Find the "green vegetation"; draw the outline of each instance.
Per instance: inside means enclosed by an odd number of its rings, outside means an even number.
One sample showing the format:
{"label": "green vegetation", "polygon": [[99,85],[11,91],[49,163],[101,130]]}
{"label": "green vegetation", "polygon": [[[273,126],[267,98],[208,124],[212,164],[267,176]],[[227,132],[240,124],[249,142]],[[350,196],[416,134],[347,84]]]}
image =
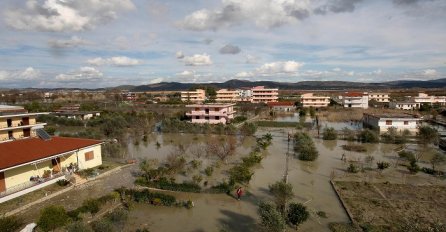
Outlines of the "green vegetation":
{"label": "green vegetation", "polygon": [[266,231],[277,232],[283,232],[286,226],[285,221],[281,213],[279,213],[273,205],[269,203],[263,202],[262,201],[259,205],[258,210],[258,215],[259,213],[262,228]]}
{"label": "green vegetation", "polygon": [[356,139],[356,135],[354,131],[346,127],[345,126],[342,130],[343,139],[349,141],[355,141]]}
{"label": "green vegetation", "polygon": [[390,163],[382,161],[381,162],[377,162],[377,168],[381,171],[390,167]]}
{"label": "green vegetation", "polygon": [[351,162],[347,168],[347,172],[352,173],[357,173],[359,172],[359,168],[355,165],[352,163]]}
{"label": "green vegetation", "polygon": [[52,231],[60,227],[64,226],[68,223],[70,218],[65,210],[63,206],[60,206],[52,205],[42,209],[41,214],[37,222],[38,228],[43,231]]}
{"label": "green vegetation", "polygon": [[446,162],[446,156],[437,152],[436,152],[432,158],[431,158],[430,162],[432,166],[432,170],[434,170],[435,171],[437,166],[442,164]]}
{"label": "green vegetation", "polygon": [[420,142],[425,145],[433,143],[434,144],[438,144],[439,140],[439,135],[437,130],[436,129],[429,126],[421,126],[418,131],[417,136]]}
{"label": "green vegetation", "polygon": [[299,225],[306,221],[309,217],[309,213],[304,205],[303,205],[299,203],[292,203],[288,206],[287,215],[287,221],[291,224],[297,227]]}
{"label": "green vegetation", "polygon": [[220,134],[233,135],[237,133],[237,129],[232,124],[224,125],[223,124],[211,125],[206,123],[204,124],[193,124],[186,121],[182,121],[176,118],[168,118],[162,120],[162,124],[161,128],[162,132],[175,133],[181,132],[185,133],[200,134]]}
{"label": "green vegetation", "polygon": [[24,224],[23,220],[21,218],[14,216],[11,216],[7,217],[0,217],[0,231],[5,232],[11,232],[18,231]]}
{"label": "green vegetation", "polygon": [[175,197],[170,195],[164,194],[162,193],[152,192],[147,189],[141,190],[129,189],[122,187],[124,188],[116,189],[115,191],[121,194],[121,198],[126,199],[130,199],[133,201],[141,203],[147,203],[155,205],[172,206],[176,204],[177,202]]}
{"label": "green vegetation", "polygon": [[250,136],[254,135],[257,129],[257,127],[254,123],[250,123],[246,122],[241,126],[240,131],[241,134],[246,136]]}
{"label": "green vegetation", "polygon": [[273,184],[269,186],[269,190],[272,195],[273,195],[275,204],[276,204],[278,210],[283,216],[285,213],[286,205],[289,200],[294,196],[294,194],[292,190],[293,189],[292,185],[283,181],[278,181]]}
{"label": "green vegetation", "polygon": [[316,148],[312,139],[307,133],[303,132],[297,132],[294,136],[294,150],[297,154],[297,158],[301,160],[308,161],[312,161],[316,160],[319,154]]}
{"label": "green vegetation", "polygon": [[247,120],[247,117],[245,116],[236,116],[231,122],[231,123],[236,124],[243,122]]}
{"label": "green vegetation", "polygon": [[341,146],[344,150],[348,151],[361,152],[366,152],[367,150],[365,146],[357,144],[346,144]]}
{"label": "green vegetation", "polygon": [[49,123],[47,124],[55,124],[65,126],[84,126],[84,122],[82,120],[65,118],[66,117],[57,117],[53,115],[40,115],[37,117],[37,121]]}
{"label": "green vegetation", "polygon": [[196,183],[190,182],[176,183],[172,180],[168,180],[166,177],[162,177],[157,180],[147,181],[147,179],[142,177],[140,177],[136,179],[135,184],[139,185],[144,186],[161,189],[166,190],[185,192],[201,192],[201,187]]}
{"label": "green vegetation", "polygon": [[368,129],[363,129],[358,136],[358,140],[361,142],[366,143],[377,143],[379,142],[379,138],[376,132],[373,131]]}
{"label": "green vegetation", "polygon": [[410,134],[410,131],[406,130],[405,130],[400,134],[398,134],[397,129],[394,127],[390,127],[387,132],[382,135],[381,138],[382,138],[381,141],[385,143],[404,144],[407,142],[407,138]]}
{"label": "green vegetation", "polygon": [[336,140],[337,138],[337,134],[334,128],[332,127],[325,127],[323,131],[323,139],[326,140]]}

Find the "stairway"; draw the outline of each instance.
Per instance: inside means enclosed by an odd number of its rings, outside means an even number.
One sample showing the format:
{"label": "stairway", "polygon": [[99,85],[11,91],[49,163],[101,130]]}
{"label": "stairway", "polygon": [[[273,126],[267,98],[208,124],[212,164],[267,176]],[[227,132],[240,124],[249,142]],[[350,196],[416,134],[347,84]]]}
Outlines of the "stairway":
{"label": "stairway", "polygon": [[88,181],[77,174],[75,172],[74,174],[73,172],[72,177],[74,177],[74,186],[78,186],[83,184]]}

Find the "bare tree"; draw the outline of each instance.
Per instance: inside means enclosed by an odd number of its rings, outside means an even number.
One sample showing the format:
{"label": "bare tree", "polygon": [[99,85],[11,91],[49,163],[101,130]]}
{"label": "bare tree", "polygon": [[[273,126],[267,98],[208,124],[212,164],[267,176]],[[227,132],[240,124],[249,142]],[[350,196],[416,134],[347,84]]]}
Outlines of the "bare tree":
{"label": "bare tree", "polygon": [[206,151],[206,147],[203,145],[199,144],[196,144],[192,145],[189,149],[190,153],[195,157],[197,158],[201,158],[201,157]]}

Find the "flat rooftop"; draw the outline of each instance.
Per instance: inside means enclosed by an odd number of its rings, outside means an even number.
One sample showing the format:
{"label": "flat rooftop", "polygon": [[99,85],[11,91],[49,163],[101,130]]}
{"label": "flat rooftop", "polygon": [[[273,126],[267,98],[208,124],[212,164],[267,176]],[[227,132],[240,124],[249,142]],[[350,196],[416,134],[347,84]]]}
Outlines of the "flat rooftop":
{"label": "flat rooftop", "polygon": [[368,113],[364,113],[364,115],[368,115],[379,118],[405,118],[418,119],[422,119],[419,116],[410,114],[394,113],[384,113],[380,114]]}

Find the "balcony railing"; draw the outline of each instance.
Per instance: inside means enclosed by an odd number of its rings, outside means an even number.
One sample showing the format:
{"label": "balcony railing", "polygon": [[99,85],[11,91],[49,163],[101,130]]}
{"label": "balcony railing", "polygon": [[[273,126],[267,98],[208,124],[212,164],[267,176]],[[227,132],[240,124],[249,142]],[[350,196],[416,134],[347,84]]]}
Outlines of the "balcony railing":
{"label": "balcony railing", "polygon": [[61,173],[54,174],[50,177],[46,178],[38,178],[40,179],[34,181],[30,181],[17,185],[11,187],[2,192],[0,192],[0,198],[19,192],[35,186],[42,185],[47,182],[61,177],[66,175],[64,173],[60,172]]}

